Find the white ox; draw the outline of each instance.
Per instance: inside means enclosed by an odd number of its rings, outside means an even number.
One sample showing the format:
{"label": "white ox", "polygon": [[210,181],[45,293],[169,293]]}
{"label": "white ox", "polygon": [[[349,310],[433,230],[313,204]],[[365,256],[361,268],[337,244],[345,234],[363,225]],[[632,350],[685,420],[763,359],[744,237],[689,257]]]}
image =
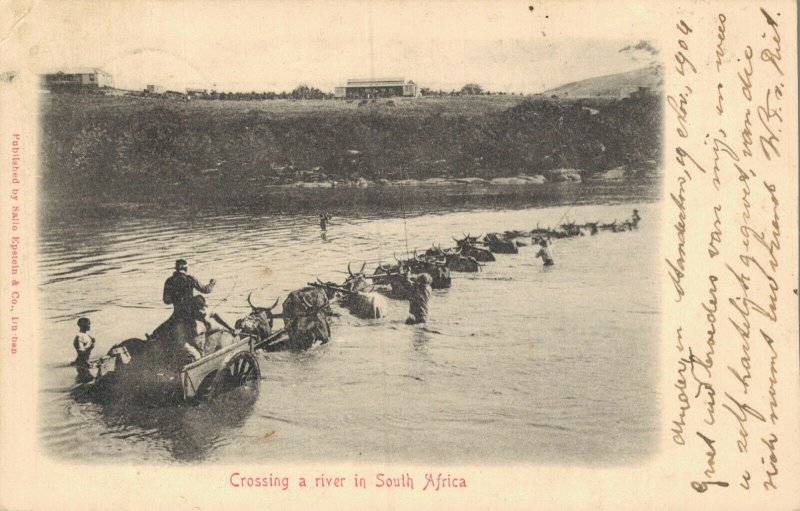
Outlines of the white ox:
{"label": "white ox", "polygon": [[388,306],[386,299],[383,295],[372,292],[356,292],[346,297],[346,306],[349,310],[351,314],[361,319],[378,319],[386,317]]}

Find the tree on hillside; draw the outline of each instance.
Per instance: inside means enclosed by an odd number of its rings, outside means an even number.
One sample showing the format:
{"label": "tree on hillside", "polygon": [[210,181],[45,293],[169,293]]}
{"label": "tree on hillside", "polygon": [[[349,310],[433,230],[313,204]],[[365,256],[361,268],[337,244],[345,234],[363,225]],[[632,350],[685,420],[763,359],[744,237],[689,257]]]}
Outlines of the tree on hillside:
{"label": "tree on hillside", "polygon": [[481,85],[474,83],[468,83],[461,88],[460,93],[463,95],[479,95],[483,93],[483,89]]}

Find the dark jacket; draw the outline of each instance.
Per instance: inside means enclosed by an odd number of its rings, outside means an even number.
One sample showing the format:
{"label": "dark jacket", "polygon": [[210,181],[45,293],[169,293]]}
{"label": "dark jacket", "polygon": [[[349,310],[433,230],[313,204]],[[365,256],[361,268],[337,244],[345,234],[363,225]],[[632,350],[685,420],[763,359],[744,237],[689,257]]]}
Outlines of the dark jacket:
{"label": "dark jacket", "polygon": [[203,286],[192,276],[175,270],[172,276],[165,281],[163,295],[163,299],[164,303],[173,305],[175,314],[191,317],[194,309],[192,303],[193,291],[196,290],[202,293],[209,293],[213,287],[211,284]]}

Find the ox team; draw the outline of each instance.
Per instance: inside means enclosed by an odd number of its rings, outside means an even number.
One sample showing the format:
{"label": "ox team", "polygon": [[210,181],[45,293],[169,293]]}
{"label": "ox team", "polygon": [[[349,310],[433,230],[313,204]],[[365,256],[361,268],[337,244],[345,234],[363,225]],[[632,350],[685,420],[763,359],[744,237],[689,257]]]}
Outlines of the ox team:
{"label": "ox team", "polygon": [[[481,262],[495,261],[493,252],[517,254],[517,246],[525,246],[524,242],[513,242],[513,237],[530,236],[540,247],[535,257],[541,258],[544,266],[554,266],[554,260],[550,251],[550,237],[584,236],[582,229],[588,229],[591,235],[596,235],[600,229],[621,232],[636,229],[641,219],[638,210],[634,209],[631,219],[621,223],[601,224],[594,222],[576,226],[573,222],[561,225],[559,229],[535,229],[529,232],[507,231],[504,235],[488,234],[483,242],[489,249],[477,248],[478,238],[468,235],[457,241],[457,248],[444,250],[434,245],[423,257],[416,256],[393,266],[380,264],[372,276],[364,275],[364,266],[355,274],[348,265],[349,276],[342,285],[317,281],[304,288],[290,292],[283,304],[282,318],[289,338],[266,348],[271,349],[308,349],[316,342],[327,343],[330,337],[328,318],[331,314],[329,303],[336,296],[342,296],[341,304],[357,317],[372,319],[384,317],[386,308],[383,296],[369,291],[368,278],[374,279],[372,286],[388,285],[392,294],[409,302],[408,324],[427,323],[432,288],[450,288],[450,271],[481,271]],[[163,303],[173,305],[173,314],[154,330],[147,344],[151,346],[162,365],[176,369],[222,347],[212,343],[207,346],[212,318],[227,331],[235,331],[217,315],[209,312],[205,298],[193,292],[210,293],[216,284],[213,278],[204,286],[188,272],[188,262],[178,258],[173,274],[164,282]],[[91,324],[88,318],[79,318],[78,323],[79,331],[73,339],[79,383],[92,381],[90,355],[96,341],[89,333]],[[273,307],[255,307],[247,297],[253,312],[236,322],[236,330],[264,339],[272,334]],[[324,232],[332,216],[327,212],[320,214],[320,227]],[[198,328],[201,323],[205,333]],[[416,277],[410,276],[413,269]]]}
{"label": "ox team", "polygon": [[[212,327],[210,318],[227,329],[231,329],[221,318],[209,311],[204,297],[193,292],[208,294],[213,290],[216,282],[213,278],[205,285],[188,273],[188,262],[184,259],[177,259],[173,274],[165,281],[163,291],[163,303],[173,305],[173,312],[167,320],[156,328],[148,338],[157,342],[160,362],[166,367],[177,368],[188,362],[197,360],[215,348],[204,346],[203,339]],[[285,348],[307,349],[316,341],[327,342],[329,338],[329,328],[327,318],[330,314],[328,301],[336,291],[311,286],[290,293],[283,305],[283,316],[290,338]],[[410,306],[410,315],[405,323],[412,324],[426,323],[428,317],[432,278],[425,273],[415,277],[405,276],[404,282]],[[79,318],[78,323],[79,331],[72,342],[77,355],[74,364],[78,372],[77,383],[92,381],[89,358],[96,341],[89,333],[90,323],[89,318]],[[266,311],[271,329],[271,308],[253,307],[255,316]],[[253,328],[258,329],[262,327],[257,321]],[[237,328],[246,323],[240,320],[237,324]],[[382,309],[375,317],[385,313]],[[354,302],[345,300],[344,304]]]}

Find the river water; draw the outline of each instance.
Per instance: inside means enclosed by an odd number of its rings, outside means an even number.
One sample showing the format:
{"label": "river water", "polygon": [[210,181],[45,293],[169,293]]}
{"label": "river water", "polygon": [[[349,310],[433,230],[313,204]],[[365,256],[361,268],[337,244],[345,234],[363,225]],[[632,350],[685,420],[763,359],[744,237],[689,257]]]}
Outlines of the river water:
{"label": "river water", "polygon": [[[372,462],[620,464],[643,460],[655,450],[657,417],[656,358],[660,316],[656,269],[659,221],[656,183],[624,185],[515,188],[514,194],[467,194],[442,188],[384,191],[361,202],[329,201],[332,191],[309,191],[305,203],[291,207],[162,207],[120,204],[89,210],[45,203],[39,235],[42,316],[41,439],[47,451],[57,458],[89,462],[313,461],[317,459]],[[172,312],[161,301],[162,286],[177,258],[187,258],[190,272],[203,282],[215,277],[217,286],[207,299],[228,322],[249,312],[245,299],[252,290],[254,302],[267,305],[314,279],[344,281],[348,262],[371,271],[377,262],[435,242],[450,247],[453,236],[555,225],[563,218],[579,222],[628,218],[635,207],[644,217],[637,231],[556,240],[552,248],[556,266],[544,268],[533,247],[523,247],[518,255],[499,255],[478,274],[455,273],[451,290],[434,290],[427,327],[404,325],[408,304],[391,300],[388,319],[363,322],[344,313],[332,323],[333,341],[303,353],[259,353],[262,378],[258,395],[235,393],[213,404],[131,408],[97,404],[74,396],[73,339],[78,316],[89,316],[97,343],[94,356],[103,355],[116,341],[149,333]],[[320,206],[336,208],[326,236],[321,235],[317,217]],[[275,192],[269,203],[280,203],[281,192]]]}

